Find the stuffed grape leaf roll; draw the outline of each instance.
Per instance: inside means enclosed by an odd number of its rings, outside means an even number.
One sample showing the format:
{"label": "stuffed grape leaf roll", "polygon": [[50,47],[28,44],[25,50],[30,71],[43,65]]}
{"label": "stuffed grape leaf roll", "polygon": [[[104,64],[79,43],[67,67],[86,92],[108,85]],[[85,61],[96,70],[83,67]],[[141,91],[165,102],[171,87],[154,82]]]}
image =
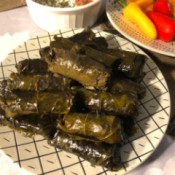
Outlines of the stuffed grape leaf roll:
{"label": "stuffed grape leaf roll", "polygon": [[34,115],[18,116],[11,118],[3,117],[5,116],[0,117],[0,123],[9,127],[21,133],[25,136],[28,137],[32,137],[37,134],[41,135],[42,136],[46,139],[52,138],[54,134],[56,131],[56,121],[58,117],[58,115],[52,115],[48,114],[50,115]]}
{"label": "stuffed grape leaf roll", "polygon": [[[107,48],[108,44],[105,38],[100,36],[98,37],[96,37],[96,35],[91,28],[86,28],[86,29],[79,33],[75,34],[72,36],[68,38],[68,39],[74,43],[79,43],[77,44],[89,46],[95,48],[99,48],[97,47],[103,48]],[[60,38],[55,35],[54,39],[59,42],[59,40]]]}
{"label": "stuffed grape leaf roll", "polygon": [[7,87],[8,85],[9,89],[14,90],[33,91],[50,91],[63,90],[70,89],[71,85],[73,82],[72,80],[63,76],[62,75],[49,73],[41,75],[40,74],[32,75],[27,75],[16,73],[11,73],[9,78],[7,81]]}
{"label": "stuffed grape leaf roll", "polygon": [[53,54],[54,56],[49,58],[47,57],[45,58],[49,66],[49,71],[54,73],[58,73],[62,75],[70,78],[77,81],[81,84],[88,88],[91,87],[98,89],[104,89],[106,86],[106,84],[110,75],[110,70],[108,69],[102,64],[96,61],[85,55],[79,54],[77,54],[73,51],[57,48],[52,48]]}
{"label": "stuffed grape leaf roll", "polygon": [[82,31],[82,32],[75,34],[69,38],[73,41],[76,42],[84,43],[83,42],[85,43],[93,40],[93,38],[94,40],[96,36],[95,33],[90,29],[92,28],[87,28]]}
{"label": "stuffed grape leaf roll", "polygon": [[89,140],[99,142],[105,142],[111,144],[118,143],[122,142],[123,138],[122,133],[123,132],[121,122],[119,118],[115,116],[110,115],[106,115],[95,113],[97,114],[87,113],[70,113],[68,114],[63,116],[62,118],[58,119],[57,128],[69,134],[75,135],[75,139]]}
{"label": "stuffed grape leaf roll", "polygon": [[74,140],[74,136],[70,135],[67,134],[59,130],[55,133],[53,139],[49,140],[49,143],[57,148],[74,154],[90,162],[92,166],[96,166],[97,165],[105,167],[110,170],[112,171],[116,171],[117,170],[121,167],[121,163],[120,150],[119,145],[115,144],[99,143],[89,141],[81,140]]}
{"label": "stuffed grape leaf roll", "polygon": [[113,78],[110,82],[108,86],[108,91],[114,94],[123,93],[130,93],[134,95],[134,94],[140,99],[144,98],[146,94],[146,89],[142,84],[131,80],[123,77],[121,78]]}
{"label": "stuffed grape leaf roll", "polygon": [[77,93],[77,97],[81,102],[83,104],[89,109],[95,111],[102,111],[107,113],[108,114],[124,115],[131,116],[136,116],[138,113],[138,98],[134,95],[127,93],[117,93],[113,94],[109,92],[103,91],[94,91],[83,89],[79,89]]}
{"label": "stuffed grape leaf roll", "polygon": [[58,114],[67,114],[71,108],[73,104],[74,99],[74,95],[72,92],[68,91],[47,92],[40,92],[42,93],[26,91],[28,92],[23,91],[19,91],[14,93],[9,90],[2,90],[0,94],[0,102],[1,108],[4,112],[6,117],[13,117],[21,115],[38,114],[46,114],[48,113],[60,115]]}
{"label": "stuffed grape leaf roll", "polygon": [[16,66],[17,72],[21,74],[46,74],[48,71],[48,65],[44,60],[37,58],[39,59],[25,59],[21,61],[20,60]]}

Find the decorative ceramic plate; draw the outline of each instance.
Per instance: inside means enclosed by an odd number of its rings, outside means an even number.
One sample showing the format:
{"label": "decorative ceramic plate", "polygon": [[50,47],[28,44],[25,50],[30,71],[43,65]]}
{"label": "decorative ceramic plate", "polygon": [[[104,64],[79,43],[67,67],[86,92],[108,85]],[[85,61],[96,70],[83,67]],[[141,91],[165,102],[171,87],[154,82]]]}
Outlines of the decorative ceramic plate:
{"label": "decorative ceramic plate", "polygon": [[[20,134],[6,127],[0,127],[0,149],[16,163],[18,163],[21,168],[37,175],[41,175],[45,174],[50,175],[123,175],[137,167],[150,156],[160,143],[165,133],[169,122],[170,106],[170,100],[168,88],[164,78],[161,72],[155,63],[149,58],[148,59],[144,67],[146,74],[143,81],[143,85],[146,87],[147,93],[146,97],[140,102],[139,115],[136,122],[136,126],[137,130],[136,134],[129,138],[127,142],[121,147],[122,167],[118,172],[111,172],[99,166],[93,167],[86,161],[72,154],[60,150],[50,146],[47,143],[41,136],[35,136],[33,139],[24,137]],[[83,30],[84,29],[78,29],[76,30],[70,30],[58,31],[58,33],[46,33],[41,36],[38,36],[27,41],[14,50],[8,56],[0,65],[0,80],[8,78],[10,73],[15,70],[15,64],[21,60],[31,58],[39,58],[39,49],[49,45],[55,34],[58,34],[64,37],[70,36]],[[144,54],[140,49],[130,42],[115,35],[103,32],[94,31],[98,37],[100,35],[105,37],[111,47],[119,48],[126,50]]]}
{"label": "decorative ceramic plate", "polygon": [[150,39],[143,34],[136,25],[135,25],[126,19],[122,14],[122,7],[115,1],[117,0],[108,0],[107,3],[107,16],[109,20],[113,27],[117,30],[124,36],[129,40],[138,45],[149,50],[166,55],[171,56],[175,56],[175,41],[171,42],[165,42],[157,39],[155,40]]}

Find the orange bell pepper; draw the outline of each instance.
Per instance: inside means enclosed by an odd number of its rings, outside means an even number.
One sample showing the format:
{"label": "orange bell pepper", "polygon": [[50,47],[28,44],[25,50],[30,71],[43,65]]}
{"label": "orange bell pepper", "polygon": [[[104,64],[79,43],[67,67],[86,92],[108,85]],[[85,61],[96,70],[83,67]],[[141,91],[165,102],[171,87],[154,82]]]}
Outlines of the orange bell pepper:
{"label": "orange bell pepper", "polygon": [[175,18],[175,0],[169,0],[169,2],[171,5],[173,17]]}
{"label": "orange bell pepper", "polygon": [[150,4],[147,8],[144,9],[145,14],[146,13],[150,11],[153,11],[153,8],[154,4]]}
{"label": "orange bell pepper", "polygon": [[153,5],[154,1],[155,0],[128,0],[128,2],[127,0],[128,4],[132,2],[136,3],[139,7],[143,10],[147,9],[149,6]]}

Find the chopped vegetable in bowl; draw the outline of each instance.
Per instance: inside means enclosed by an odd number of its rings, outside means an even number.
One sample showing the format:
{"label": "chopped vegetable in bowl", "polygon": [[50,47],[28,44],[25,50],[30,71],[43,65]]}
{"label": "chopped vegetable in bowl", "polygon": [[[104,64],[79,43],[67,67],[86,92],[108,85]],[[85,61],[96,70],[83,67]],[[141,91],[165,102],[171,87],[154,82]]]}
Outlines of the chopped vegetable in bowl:
{"label": "chopped vegetable in bowl", "polygon": [[34,1],[43,5],[45,5],[53,7],[72,7],[79,6],[87,4],[91,2],[93,2],[93,0],[34,0]]}

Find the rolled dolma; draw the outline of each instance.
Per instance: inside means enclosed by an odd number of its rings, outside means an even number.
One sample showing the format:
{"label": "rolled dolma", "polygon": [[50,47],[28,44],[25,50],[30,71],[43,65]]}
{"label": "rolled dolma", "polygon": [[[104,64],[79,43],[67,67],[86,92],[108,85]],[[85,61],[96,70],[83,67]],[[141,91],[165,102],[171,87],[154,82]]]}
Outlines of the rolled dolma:
{"label": "rolled dolma", "polygon": [[86,113],[87,114],[79,113],[70,113],[66,115],[64,115],[62,119],[58,120],[57,127],[59,129],[69,134],[75,135],[75,139],[89,140],[94,141],[101,142],[105,142],[111,144],[118,143],[122,142],[123,136],[122,137],[122,132],[123,132],[121,123],[119,118],[115,116],[109,115],[96,114]]}
{"label": "rolled dolma", "polygon": [[16,66],[17,72],[21,74],[46,74],[48,71],[48,65],[44,60],[40,59],[25,59],[23,60],[18,62],[18,64]]}
{"label": "rolled dolma", "polygon": [[111,68],[112,70],[116,75],[118,77],[117,73],[121,73],[124,75],[129,78],[134,78],[136,79],[144,76],[144,73],[143,68],[147,57],[145,55],[133,52],[122,50],[117,48],[113,49],[106,48],[106,49],[101,48],[96,49],[88,47],[85,47],[84,49],[86,54],[96,60]]}
{"label": "rolled dolma", "polygon": [[105,112],[108,114],[120,115],[135,116],[138,114],[138,98],[134,95],[127,93],[117,93],[113,94],[108,92],[102,91],[92,91],[84,89],[79,89],[77,93],[77,97],[81,102],[83,104],[88,108],[91,110],[96,111],[96,110]]}
{"label": "rolled dolma", "polygon": [[85,42],[91,41],[96,37],[95,34],[91,29],[92,28],[88,28],[84,29],[82,32],[72,35],[74,36],[69,37],[72,41],[77,42],[83,43],[83,42],[87,43]]}
{"label": "rolled dolma", "polygon": [[18,116],[11,118],[4,117],[0,117],[0,123],[9,127],[21,133],[25,136],[28,137],[32,137],[37,134],[41,135],[45,138],[48,139],[52,138],[56,131],[56,121],[58,117],[58,115],[52,115],[48,114],[50,115],[34,115]]}
{"label": "rolled dolma", "polygon": [[[99,47],[102,48],[102,47],[107,48],[108,44],[105,38],[100,36],[98,37],[96,37],[96,35],[91,28],[87,28],[85,29],[81,32],[73,35],[74,36],[69,37],[68,39],[74,43],[78,43],[82,45],[87,45],[92,47],[95,48]],[[59,38],[56,34],[54,37],[55,40],[59,42],[60,36]]]}
{"label": "rolled dolma", "polygon": [[[127,55],[126,56],[119,60],[115,62],[115,64],[113,66],[114,73],[122,72],[124,75],[130,78],[137,79],[143,79],[143,78],[145,74],[143,70],[144,64],[145,64],[146,56],[141,54],[135,53],[133,53],[125,51],[123,54],[123,55]],[[111,53],[113,52],[108,51]],[[117,53],[119,52],[117,51],[116,51]],[[121,54],[122,56],[122,53]]]}
{"label": "rolled dolma", "polygon": [[39,93],[35,92],[28,92],[22,91],[15,93],[14,93],[10,91],[5,92],[7,93],[1,94],[0,99],[0,101],[1,107],[4,112],[6,117],[13,117],[21,115],[38,114],[46,114],[48,113],[60,115],[58,114],[67,114],[72,106],[74,100],[74,96],[71,92],[67,91],[47,92],[43,92]]}
{"label": "rolled dolma", "polygon": [[77,81],[81,84],[88,88],[91,87],[99,89],[104,89],[106,86],[106,84],[110,75],[110,71],[102,64],[96,61],[85,55],[80,54],[76,54],[75,52],[71,50],[71,51],[64,49],[56,48],[52,49],[54,57],[46,58],[46,60],[49,66],[49,71],[54,73],[58,73],[62,75],[73,79]]}
{"label": "rolled dolma", "polygon": [[140,99],[142,99],[146,94],[146,89],[143,85],[139,83],[123,77],[124,78],[113,78],[111,81],[109,86],[108,87],[108,91],[114,94],[117,93],[117,94],[120,93],[129,93],[134,94]]}
{"label": "rolled dolma", "polygon": [[74,154],[81,157],[86,160],[90,162],[92,166],[100,165],[101,166],[105,167],[110,170],[113,171],[114,171],[118,170],[121,166],[120,149],[118,145],[116,144],[98,143],[89,141],[81,140],[74,140],[74,136],[70,135],[67,134],[58,130],[55,134],[53,138],[48,142],[52,145],[60,149]]}
{"label": "rolled dolma", "polygon": [[11,90],[16,90],[35,91],[49,91],[62,90],[69,89],[71,85],[72,81],[71,79],[61,76],[63,75],[49,73],[41,75],[40,74],[32,75],[27,75],[16,73],[11,73],[9,79],[7,80],[7,84]]}
{"label": "rolled dolma", "polygon": [[[100,36],[98,37],[96,37],[96,35],[91,28],[87,28],[81,32],[74,35],[70,37],[69,36],[69,40],[73,41],[75,43],[80,43],[78,44],[89,46],[95,48],[107,48],[108,46],[108,44],[105,38]],[[55,40],[57,40],[57,37],[55,37]]]}

